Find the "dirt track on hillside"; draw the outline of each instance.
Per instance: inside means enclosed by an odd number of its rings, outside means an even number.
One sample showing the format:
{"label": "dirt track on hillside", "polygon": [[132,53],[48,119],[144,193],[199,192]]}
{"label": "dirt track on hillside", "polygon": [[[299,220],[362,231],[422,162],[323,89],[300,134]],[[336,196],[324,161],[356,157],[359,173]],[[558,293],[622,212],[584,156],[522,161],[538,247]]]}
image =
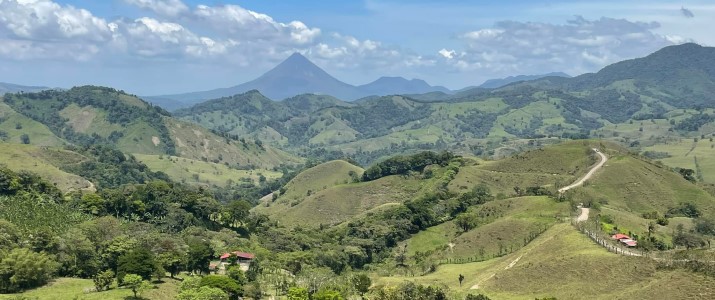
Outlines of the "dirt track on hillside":
{"label": "dirt track on hillside", "polygon": [[573,188],[583,185],[585,181],[591,178],[596,172],[597,171],[604,166],[608,159],[607,156],[600,152],[598,149],[594,148],[593,151],[595,151],[600,157],[600,162],[595,165],[586,175],[577,181],[570,185],[559,189],[559,193],[563,193]]}

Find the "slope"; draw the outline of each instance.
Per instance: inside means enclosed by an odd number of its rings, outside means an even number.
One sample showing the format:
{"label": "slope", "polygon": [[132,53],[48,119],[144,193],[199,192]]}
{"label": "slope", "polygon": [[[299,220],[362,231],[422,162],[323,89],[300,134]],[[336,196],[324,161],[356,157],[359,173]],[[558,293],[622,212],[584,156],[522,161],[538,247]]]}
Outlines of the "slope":
{"label": "slope", "polygon": [[[655,298],[709,298],[715,296],[715,291],[707,287],[715,283],[712,278],[680,270],[660,270],[655,261],[644,258],[629,257],[612,254],[594,243],[567,224],[558,224],[548,230],[524,248],[503,257],[482,262],[440,265],[435,272],[424,276],[408,277],[380,277],[375,284],[395,284],[406,280],[424,284],[436,284],[450,286],[454,296],[463,297],[467,294],[484,294],[493,299],[530,299],[546,297],[555,297],[559,299],[629,299],[633,297],[646,299]],[[458,279],[459,273],[465,276],[464,284],[460,287]]]}
{"label": "slope", "polygon": [[0,143],[0,164],[16,172],[23,171],[28,171],[37,174],[55,185],[64,192],[83,190],[88,191],[95,191],[94,185],[87,180],[77,175],[66,172],[60,169],[61,164],[77,164],[87,160],[88,158],[71,151],[28,145]]}

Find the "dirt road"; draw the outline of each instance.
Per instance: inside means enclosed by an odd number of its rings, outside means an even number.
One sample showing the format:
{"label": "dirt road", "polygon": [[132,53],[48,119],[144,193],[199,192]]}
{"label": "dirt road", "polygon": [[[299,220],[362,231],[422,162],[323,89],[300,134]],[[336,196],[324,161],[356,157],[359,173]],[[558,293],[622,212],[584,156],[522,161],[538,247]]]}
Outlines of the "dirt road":
{"label": "dirt road", "polygon": [[593,151],[594,151],[600,156],[600,160],[587,174],[577,181],[570,185],[559,189],[559,193],[563,193],[573,188],[583,185],[585,181],[591,178],[595,173],[597,171],[601,168],[602,168],[608,159],[607,156],[602,153],[597,149],[593,147]]}

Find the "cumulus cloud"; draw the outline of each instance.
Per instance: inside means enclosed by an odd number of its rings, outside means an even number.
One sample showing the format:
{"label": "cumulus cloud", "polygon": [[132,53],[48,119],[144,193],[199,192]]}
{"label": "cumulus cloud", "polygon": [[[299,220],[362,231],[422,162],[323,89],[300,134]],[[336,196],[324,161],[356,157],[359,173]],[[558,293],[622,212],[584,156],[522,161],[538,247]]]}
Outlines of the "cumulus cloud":
{"label": "cumulus cloud", "polygon": [[177,16],[182,14],[188,11],[189,7],[180,0],[123,0],[127,3],[145,9],[153,11],[159,15],[168,16]]}
{"label": "cumulus cloud", "polygon": [[105,20],[93,16],[89,11],[68,6],[62,6],[51,1],[39,0],[0,0],[0,34],[19,39],[41,40],[50,41],[66,39],[91,41],[96,42],[105,41],[110,35],[110,28]]}
{"label": "cumulus cloud", "polygon": [[532,74],[553,71],[564,71],[576,74],[596,70],[604,65],[625,59],[644,55],[665,46],[686,41],[682,37],[657,35],[653,31],[661,26],[655,22],[632,22],[624,19],[602,18],[595,20],[589,20],[578,16],[564,24],[558,24],[531,22],[504,21],[496,23],[494,27],[468,32],[461,35],[461,39],[466,44],[463,52],[443,50],[438,53],[446,59],[447,63],[460,70],[481,70],[507,74],[513,73]]}
{"label": "cumulus cloud", "polygon": [[269,41],[277,43],[287,43],[297,45],[303,45],[311,43],[319,37],[321,33],[320,28],[311,28],[299,21],[294,21],[287,23],[278,22],[268,15],[255,12],[236,5],[209,6],[203,5],[199,5],[193,13],[193,16],[199,24],[208,24],[218,34],[233,38]]}
{"label": "cumulus cloud", "polygon": [[693,18],[695,17],[694,13],[690,10],[684,7],[681,7],[680,11],[683,16],[687,18]]}

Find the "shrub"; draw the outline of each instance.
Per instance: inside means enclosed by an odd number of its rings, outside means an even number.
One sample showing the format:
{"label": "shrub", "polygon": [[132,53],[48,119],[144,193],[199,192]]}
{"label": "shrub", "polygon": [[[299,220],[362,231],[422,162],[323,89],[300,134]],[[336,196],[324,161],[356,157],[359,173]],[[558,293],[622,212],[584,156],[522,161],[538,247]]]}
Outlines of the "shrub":
{"label": "shrub", "polygon": [[45,253],[37,253],[24,248],[16,248],[6,253],[0,252],[0,292],[5,293],[13,293],[36,287],[42,286],[53,277],[59,265],[53,261]]}
{"label": "shrub", "polygon": [[96,274],[94,278],[93,279],[94,284],[97,291],[101,291],[109,289],[114,280],[115,274],[114,272],[110,270],[106,270],[106,271]]}

